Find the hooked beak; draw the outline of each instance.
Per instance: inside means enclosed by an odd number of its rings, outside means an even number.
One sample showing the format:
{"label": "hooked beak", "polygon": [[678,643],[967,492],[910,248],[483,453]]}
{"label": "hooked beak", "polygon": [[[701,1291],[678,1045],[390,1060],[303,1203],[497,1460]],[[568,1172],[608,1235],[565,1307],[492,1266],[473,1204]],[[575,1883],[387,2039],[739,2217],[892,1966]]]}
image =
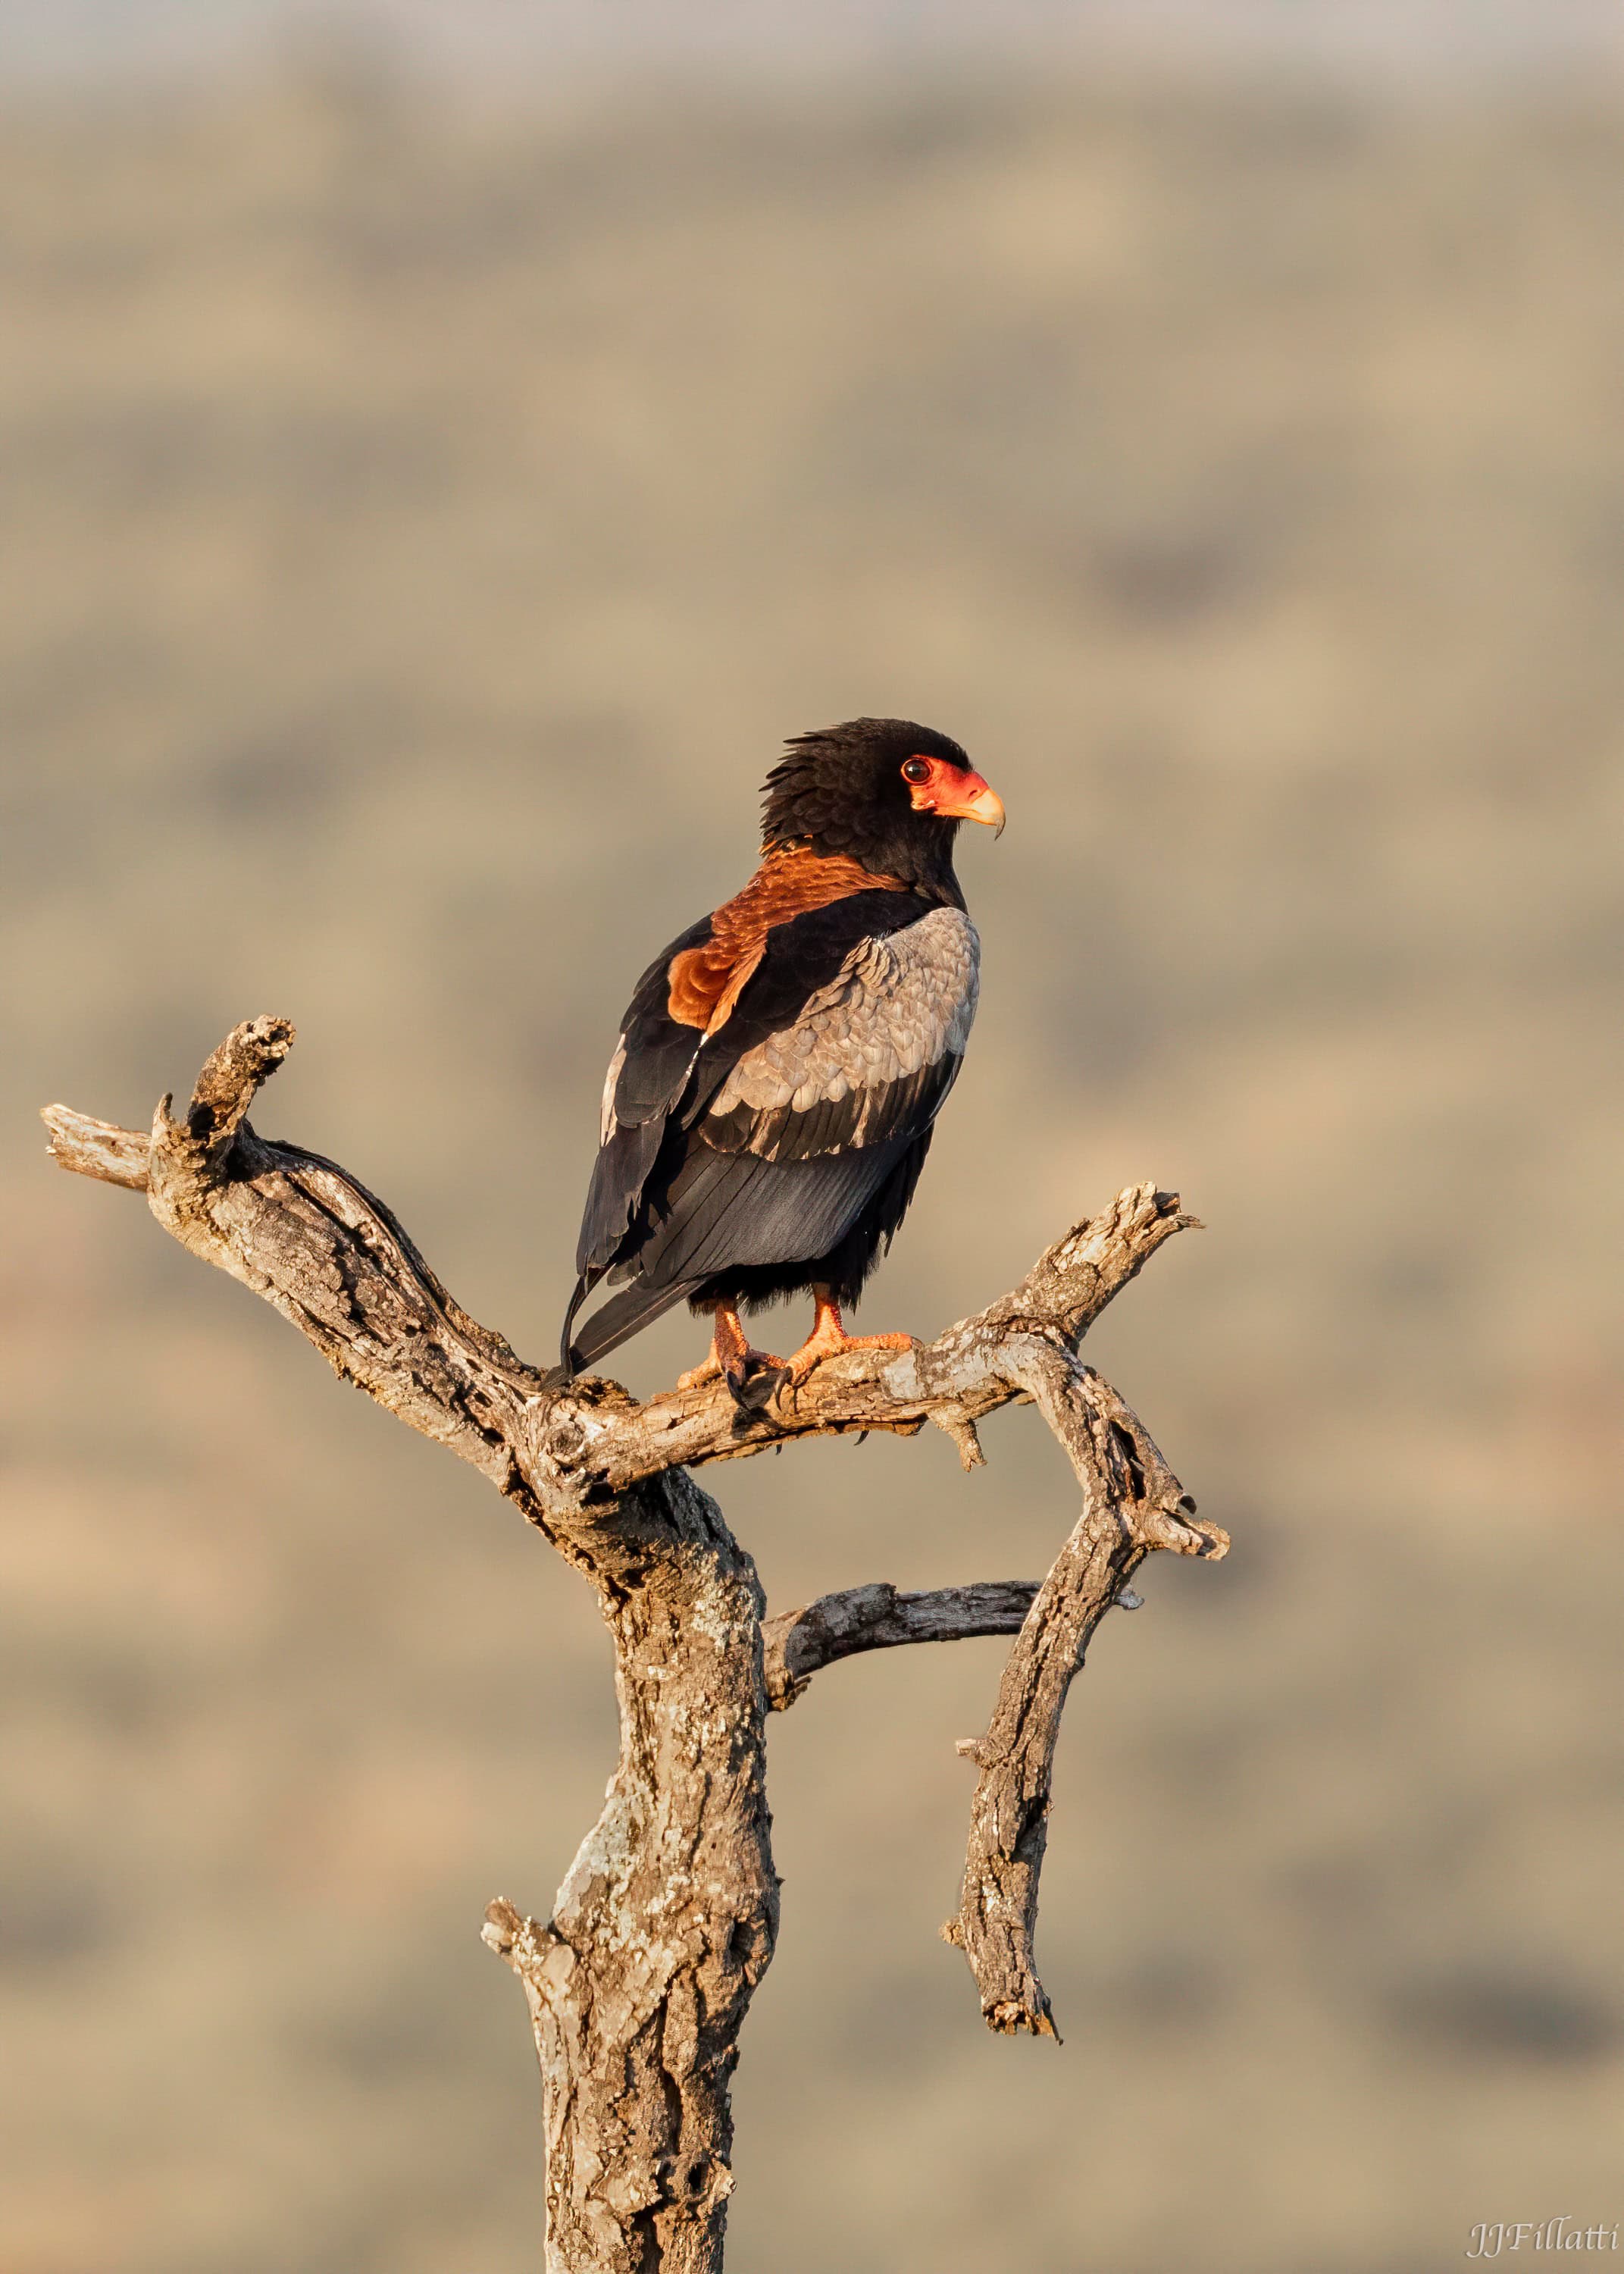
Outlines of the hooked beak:
{"label": "hooked beak", "polygon": [[916,810],[930,810],[944,818],[966,819],[993,827],[1001,835],[1006,817],[1003,801],[978,772],[955,767],[914,792],[912,802]]}

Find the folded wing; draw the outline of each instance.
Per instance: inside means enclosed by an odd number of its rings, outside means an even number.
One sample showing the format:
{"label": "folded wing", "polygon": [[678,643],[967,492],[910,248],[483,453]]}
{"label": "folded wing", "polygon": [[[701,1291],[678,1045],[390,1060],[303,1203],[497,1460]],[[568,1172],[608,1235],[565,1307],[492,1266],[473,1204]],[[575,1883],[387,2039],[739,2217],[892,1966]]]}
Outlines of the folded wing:
{"label": "folded wing", "polygon": [[[567,1363],[586,1364],[707,1281],[741,1267],[814,1261],[828,1254],[876,1207],[894,1224],[917,1173],[932,1123],[958,1073],[976,1005],[980,947],[967,915],[908,893],[867,891],[776,927],[725,1024],[708,1035],[677,1024],[660,992],[671,958],[706,936],[697,926],[644,975],[605,1084],[604,1139],[582,1230],[578,1284],[565,1329]],[[603,1276],[632,1284],[589,1321],[571,1354],[568,1327],[582,1299]]]}
{"label": "folded wing", "polygon": [[833,981],[813,994],[793,1026],[770,1034],[739,1057],[708,1103],[697,1127],[703,1141],[720,1152],[748,1152],[770,1162],[798,1161],[880,1145],[900,1133],[916,1134],[933,1118],[959,1068],[977,1003],[979,955],[976,934],[962,910],[937,907],[899,930],[861,938],[847,954]]}

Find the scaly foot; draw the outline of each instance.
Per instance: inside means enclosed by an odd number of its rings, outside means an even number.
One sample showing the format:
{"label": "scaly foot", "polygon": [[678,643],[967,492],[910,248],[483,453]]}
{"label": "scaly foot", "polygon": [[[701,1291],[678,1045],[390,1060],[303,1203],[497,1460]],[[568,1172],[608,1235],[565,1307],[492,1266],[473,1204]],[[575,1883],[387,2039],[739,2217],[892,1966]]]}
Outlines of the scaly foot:
{"label": "scaly foot", "polygon": [[814,1287],[816,1312],[813,1329],[804,1344],[785,1363],[789,1384],[799,1387],[823,1359],[855,1349],[877,1348],[902,1351],[916,1347],[916,1337],[902,1332],[851,1337],[845,1332],[838,1306],[823,1289]]}
{"label": "scaly foot", "polygon": [[703,1387],[719,1378],[724,1380],[737,1405],[748,1412],[759,1412],[787,1375],[784,1361],[772,1354],[757,1350],[750,1344],[736,1310],[718,1305],[711,1345],[704,1362],[679,1377],[679,1389]]}

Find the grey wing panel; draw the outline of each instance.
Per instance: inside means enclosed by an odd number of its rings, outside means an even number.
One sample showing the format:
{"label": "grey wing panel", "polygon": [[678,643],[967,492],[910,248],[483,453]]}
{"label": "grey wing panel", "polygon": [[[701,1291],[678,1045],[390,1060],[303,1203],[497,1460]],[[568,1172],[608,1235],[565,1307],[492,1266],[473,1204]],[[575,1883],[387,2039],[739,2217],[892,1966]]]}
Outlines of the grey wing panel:
{"label": "grey wing panel", "polygon": [[723,1082],[699,1126],[707,1143],[722,1151],[749,1151],[768,1161],[798,1160],[860,1148],[928,1128],[959,1071],[977,1003],[980,943],[966,915],[942,907],[891,934],[864,939],[849,953],[836,978],[810,998],[797,1021],[745,1052]]}

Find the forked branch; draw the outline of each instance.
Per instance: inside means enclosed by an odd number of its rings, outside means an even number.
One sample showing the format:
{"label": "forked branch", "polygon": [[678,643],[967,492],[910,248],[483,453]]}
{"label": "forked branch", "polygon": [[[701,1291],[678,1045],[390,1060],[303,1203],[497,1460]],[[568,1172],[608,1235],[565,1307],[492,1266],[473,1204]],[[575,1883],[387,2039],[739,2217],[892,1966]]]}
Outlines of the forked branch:
{"label": "forked branch", "polygon": [[[980,1313],[905,1352],[855,1351],[828,1361],[759,1413],[741,1414],[718,1383],[642,1401],[598,1376],[566,1386],[460,1310],[388,1209],[343,1168],[301,1148],[260,1139],[245,1119],[255,1094],[291,1048],[291,1025],[264,1017],[238,1027],[207,1061],[183,1119],[162,1101],[149,1133],[120,1129],[56,1105],[45,1110],[52,1155],[64,1169],[147,1193],[152,1213],[182,1243],[271,1302],[337,1369],[402,1419],[480,1469],[596,1585],[615,1641],[623,1749],[606,1804],[545,1924],[494,1904],[485,1935],[524,1981],[542,2061],[548,2131],[549,2266],[575,2274],[637,2274],[650,2265],[715,2274],[730,2180],[727,2088],[745,2007],[771,1955],[778,1916],[763,1786],[765,1713],[793,1703],[821,1666],[864,1650],[994,1633],[1017,1636],[986,1735],[967,1747],[979,1770],[960,1908],[945,1931],[968,1959],[990,2027],[1054,2034],[1049,2006],[1032,1963],[1037,1896],[1058,1719],[1089,1638],[1146,1555],[1158,1549],[1215,1558],[1229,1544],[1194,1509],[1135,1415],[1074,1352],[1088,1325],[1167,1239],[1195,1221],[1151,1183],[1133,1186],[1050,1247],[1017,1287]],[[940,1427],[974,1466],[978,1420],[1002,1404],[1033,1400],[1070,1457],[1083,1493],[1082,1516],[1046,1577],[914,1593],[862,1586],[766,1621],[752,1563],[686,1471],[809,1435]]]}
{"label": "forked branch", "polygon": [[163,1100],[150,1134],[118,1128],[57,1104],[44,1109],[53,1158],[71,1171],[147,1192],[154,1215],[184,1243],[270,1300],[343,1373],[412,1427],[447,1445],[511,1491],[528,1483],[536,1514],[604,1501],[669,1469],[745,1456],[801,1435],[913,1430],[931,1419],[955,1437],[999,1406],[1030,1395],[1004,1360],[1011,1341],[1030,1332],[1072,1350],[1094,1320],[1166,1240],[1197,1221],[1149,1183],[1129,1188],[1102,1214],[1077,1225],[1044,1254],[1019,1285],[984,1310],[906,1353],[856,1352],[823,1362],[799,1390],[785,1392],[761,1414],[741,1415],[720,1384],[665,1391],[643,1403],[595,1375],[562,1391],[554,1375],[521,1363],[503,1337],[478,1325],[456,1306],[387,1208],[343,1168],[304,1148],[261,1140],[243,1119],[255,1091],[285,1058],[294,1036],[289,1021],[265,1017],[239,1027],[206,1063],[186,1121],[176,1123]]}

